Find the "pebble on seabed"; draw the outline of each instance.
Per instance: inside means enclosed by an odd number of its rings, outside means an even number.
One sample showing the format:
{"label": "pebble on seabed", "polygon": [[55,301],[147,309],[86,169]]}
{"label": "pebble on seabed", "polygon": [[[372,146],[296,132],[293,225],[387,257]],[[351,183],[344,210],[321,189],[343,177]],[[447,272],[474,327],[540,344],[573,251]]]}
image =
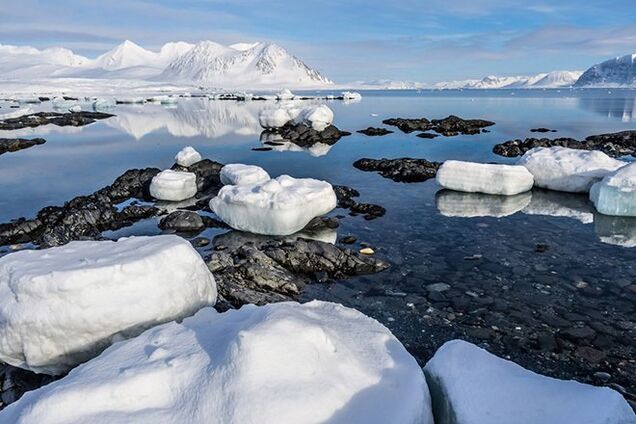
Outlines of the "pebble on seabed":
{"label": "pebble on seabed", "polygon": [[365,247],[367,248],[364,248],[359,251],[361,254],[368,255],[373,255],[375,253],[374,250],[369,247]]}

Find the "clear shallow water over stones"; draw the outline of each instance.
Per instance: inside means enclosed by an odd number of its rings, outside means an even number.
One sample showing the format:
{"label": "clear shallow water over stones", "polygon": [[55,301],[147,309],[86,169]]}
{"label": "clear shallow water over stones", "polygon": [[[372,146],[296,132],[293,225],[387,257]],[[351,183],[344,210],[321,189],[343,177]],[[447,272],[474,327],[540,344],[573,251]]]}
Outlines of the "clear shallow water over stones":
{"label": "clear shallow water over stones", "polygon": [[[607,383],[618,383],[631,393],[636,392],[636,291],[636,219],[598,215],[586,196],[535,191],[510,207],[490,197],[442,195],[434,180],[409,184],[393,182],[373,172],[361,172],[351,165],[360,158],[417,158],[440,162],[450,159],[511,164],[516,160],[492,154],[493,146],[506,140],[530,137],[532,128],[545,127],[558,130],[558,136],[581,139],[594,134],[636,129],[635,90],[539,91],[501,91],[495,92],[367,92],[360,103],[330,102],[338,129],[354,133],[337,141],[323,156],[314,156],[305,150],[251,151],[261,145],[258,115],[265,102],[243,103],[185,98],[169,109],[159,105],[119,106],[111,112],[117,116],[82,128],[48,126],[0,133],[0,137],[45,137],[47,144],[0,156],[0,223],[20,217],[32,218],[39,209],[99,190],[130,168],[169,168],[177,151],[190,144],[205,157],[221,163],[244,163],[260,165],[273,177],[283,174],[323,179],[333,184],[353,187],[361,193],[359,201],[382,205],[387,214],[375,220],[347,216],[348,210],[336,209],[331,215],[344,215],[336,234],[339,240],[353,234],[357,240],[348,246],[355,250],[368,246],[392,267],[382,273],[308,287],[302,297],[333,300],[359,309],[386,324],[423,364],[445,340],[458,337],[478,343],[533,370],[556,376],[598,383],[593,374],[606,371],[611,377]],[[354,132],[364,127],[386,127],[381,120],[395,117],[436,119],[450,115],[496,122],[489,133],[424,139],[398,131],[378,138]],[[108,237],[162,233],[155,217],[120,230],[104,233]],[[210,228],[191,236],[210,239],[229,230],[222,228]],[[201,254],[209,254],[212,244],[198,241]],[[440,201],[453,211],[444,215]],[[11,109],[0,102],[0,112]]]}

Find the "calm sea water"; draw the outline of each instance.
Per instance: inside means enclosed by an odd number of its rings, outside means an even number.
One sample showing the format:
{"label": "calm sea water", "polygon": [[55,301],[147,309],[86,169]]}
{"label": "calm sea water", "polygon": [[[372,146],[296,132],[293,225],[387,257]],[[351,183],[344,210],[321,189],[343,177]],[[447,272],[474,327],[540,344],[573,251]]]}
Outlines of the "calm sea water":
{"label": "calm sea water", "polygon": [[[157,105],[119,106],[112,112],[118,116],[83,128],[43,128],[11,132],[12,136],[42,136],[47,144],[0,156],[0,223],[21,216],[31,217],[43,206],[59,204],[78,195],[90,193],[110,183],[127,169],[151,166],[165,168],[172,165],[174,154],[187,144],[196,148],[203,156],[224,163],[240,162],[261,165],[273,176],[285,173],[298,177],[313,177],[354,187],[362,193],[359,201],[381,204],[388,210],[385,217],[368,222],[359,217],[346,217],[337,231],[339,237],[350,234],[374,247],[377,255],[393,263],[389,271],[332,285],[311,286],[304,297],[334,300],[361,309],[388,325],[415,354],[431,343],[425,330],[430,312],[427,285],[442,282],[481,297],[502,297],[514,302],[549,302],[559,285],[583,282],[603,288],[624,287],[636,280],[636,246],[636,220],[597,215],[585,196],[540,191],[505,200],[495,197],[442,192],[433,180],[405,185],[353,168],[352,163],[361,157],[380,158],[414,157],[437,161],[449,159],[506,163],[515,161],[492,154],[493,145],[509,139],[537,136],[528,130],[541,126],[559,130],[546,136],[582,138],[595,134],[636,128],[636,90],[581,90],[503,91],[364,91],[361,103],[330,102],[338,128],[355,133],[328,149],[257,152],[250,149],[261,146],[258,110],[272,105],[263,102],[239,103],[184,98],[174,109]],[[497,122],[490,133],[427,140],[399,132],[383,137],[368,137],[354,132],[369,126],[382,126],[381,120],[392,117],[414,117],[441,118],[451,114],[467,118],[482,118]],[[599,313],[611,307],[612,298],[599,297],[590,308],[587,298],[570,299],[572,309],[579,312],[597,308]],[[116,233],[111,236],[160,233],[152,219]],[[449,324],[447,338],[461,336],[461,325]],[[629,306],[617,311],[623,321],[634,322]],[[535,253],[536,244],[548,245],[547,253]],[[523,324],[510,319],[511,331]],[[10,110],[4,103],[0,113]]]}

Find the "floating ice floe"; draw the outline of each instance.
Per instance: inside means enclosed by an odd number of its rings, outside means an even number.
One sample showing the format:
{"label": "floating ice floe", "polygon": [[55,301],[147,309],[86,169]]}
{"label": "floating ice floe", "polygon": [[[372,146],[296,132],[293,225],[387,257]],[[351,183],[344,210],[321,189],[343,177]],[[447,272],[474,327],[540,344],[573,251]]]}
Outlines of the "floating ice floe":
{"label": "floating ice floe", "polygon": [[276,95],[276,98],[279,100],[290,100],[294,99],[295,95],[288,89],[284,89]]}
{"label": "floating ice floe", "polygon": [[532,193],[532,199],[529,205],[524,208],[522,212],[529,215],[539,215],[555,217],[565,217],[575,219],[584,224],[591,224],[594,220],[594,216],[593,209],[586,195],[582,194],[551,191],[542,189],[535,189]]}
{"label": "floating ice floe", "polygon": [[144,330],[157,324],[191,315],[199,309],[215,303],[217,293],[214,278],[196,250],[184,239],[171,235],[162,236],[125,238],[118,241],[74,241],[64,246],[41,250],[25,250],[0,257],[0,359],[12,365],[42,373],[59,374],[94,356],[114,341],[138,335]]}
{"label": "floating ice floe", "polygon": [[266,109],[261,111],[259,115],[259,122],[261,126],[265,129],[275,129],[280,128],[292,120],[292,118],[287,110],[282,108],[278,108],[276,109]]}
{"label": "floating ice floe", "polygon": [[320,105],[318,106],[311,106],[301,110],[294,119],[296,123],[303,123],[308,126],[319,132],[323,131],[332,124],[334,117],[333,111],[327,105]]}
{"label": "floating ice floe", "polygon": [[606,215],[623,216],[627,216],[636,217],[636,163],[631,163],[604,177],[601,181],[594,184],[590,190],[590,198],[599,212]]}
{"label": "floating ice floe", "polygon": [[432,399],[436,424],[567,424],[624,424],[636,422],[636,416],[628,404],[619,393],[609,388],[592,386],[573,381],[560,380],[540,375],[525,369],[513,362],[499,358],[472,344],[458,339],[443,344],[424,368]]}
{"label": "floating ice floe", "polygon": [[498,195],[513,195],[529,191],[533,186],[534,180],[532,174],[523,166],[487,164],[450,160],[444,162],[437,172],[436,178],[439,185],[448,189],[465,192],[473,192]]}
{"label": "floating ice floe", "polygon": [[475,193],[467,193],[444,189],[440,191],[436,194],[436,204],[439,211],[442,215],[449,217],[463,217],[467,218],[478,217],[503,217],[512,215],[522,210],[530,204],[532,197],[531,192],[526,192],[510,196],[504,196]]}
{"label": "floating ice floe", "polygon": [[233,185],[258,184],[270,180],[270,176],[263,168],[254,165],[236,164],[227,164],[221,169],[220,176],[220,180],[223,185]]}
{"label": "floating ice floe", "polygon": [[71,371],[66,377],[30,392],[0,412],[0,423],[43,424],[62,423],[239,423],[246,424],[267,423],[288,424],[311,423],[350,424],[433,424],[429,393],[422,371],[415,360],[385,326],[357,311],[332,303],[314,301],[303,305],[289,302],[271,304],[260,307],[248,305],[221,314],[208,307],[180,323],[168,323],[146,331],[138,337],[112,346],[95,359]]}
{"label": "floating ice floe", "polygon": [[193,197],[197,192],[196,176],[194,173],[168,170],[164,170],[152,178],[150,186],[150,195],[156,199],[179,202]]}
{"label": "floating ice floe", "polygon": [[202,155],[191,146],[186,146],[176,154],[175,158],[175,162],[179,165],[184,167],[188,167],[202,160]]}
{"label": "floating ice floe", "polygon": [[234,229],[260,234],[271,235],[290,235],[301,230],[315,217],[326,214],[336,207],[336,196],[331,184],[324,181],[306,178],[298,179],[283,175],[262,183],[250,185],[230,185],[222,187],[217,196],[210,201],[210,207],[217,216]]}
{"label": "floating ice floe", "polygon": [[35,113],[33,109],[29,107],[23,107],[25,108],[20,108],[10,112],[0,114],[0,121],[3,120],[11,119]]}
{"label": "floating ice floe", "polygon": [[360,93],[356,92],[345,91],[340,94],[345,102],[349,102],[353,103],[360,102],[362,98],[362,96]]}
{"label": "floating ice floe", "polygon": [[97,111],[104,110],[109,110],[115,107],[116,105],[114,100],[112,99],[99,98],[94,101],[93,101],[92,105],[93,109]]}
{"label": "floating ice floe", "polygon": [[590,151],[557,147],[548,148],[534,148],[525,153],[517,163],[526,167],[533,175],[536,186],[553,190],[571,192],[588,192],[592,185],[610,173],[625,165],[627,163],[611,158],[601,151]]}

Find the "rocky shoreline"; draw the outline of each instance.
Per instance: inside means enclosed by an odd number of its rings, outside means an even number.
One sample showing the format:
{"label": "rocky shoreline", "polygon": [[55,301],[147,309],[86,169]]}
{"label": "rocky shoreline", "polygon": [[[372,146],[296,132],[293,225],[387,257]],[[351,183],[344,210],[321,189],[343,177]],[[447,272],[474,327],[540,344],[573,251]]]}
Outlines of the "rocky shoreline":
{"label": "rocky shoreline", "polygon": [[73,126],[78,127],[87,125],[95,122],[98,120],[107,119],[115,115],[99,112],[95,112],[81,111],[79,112],[58,113],[56,112],[40,112],[7,119],[0,121],[0,130],[14,130],[26,128],[33,128],[49,124],[63,127],[66,126]]}
{"label": "rocky shoreline", "polygon": [[430,120],[426,118],[411,119],[399,118],[393,118],[382,121],[385,125],[395,126],[405,133],[410,133],[416,131],[426,132],[427,131],[433,131],[441,135],[448,137],[455,136],[460,134],[467,135],[472,135],[488,131],[483,129],[496,124],[490,121],[479,119],[465,119],[452,115],[442,119],[434,119]]}
{"label": "rocky shoreline", "polygon": [[19,138],[10,139],[12,138],[0,138],[0,155],[9,152],[14,152],[32,147],[38,145],[45,144],[46,140],[42,138],[27,139]]}

